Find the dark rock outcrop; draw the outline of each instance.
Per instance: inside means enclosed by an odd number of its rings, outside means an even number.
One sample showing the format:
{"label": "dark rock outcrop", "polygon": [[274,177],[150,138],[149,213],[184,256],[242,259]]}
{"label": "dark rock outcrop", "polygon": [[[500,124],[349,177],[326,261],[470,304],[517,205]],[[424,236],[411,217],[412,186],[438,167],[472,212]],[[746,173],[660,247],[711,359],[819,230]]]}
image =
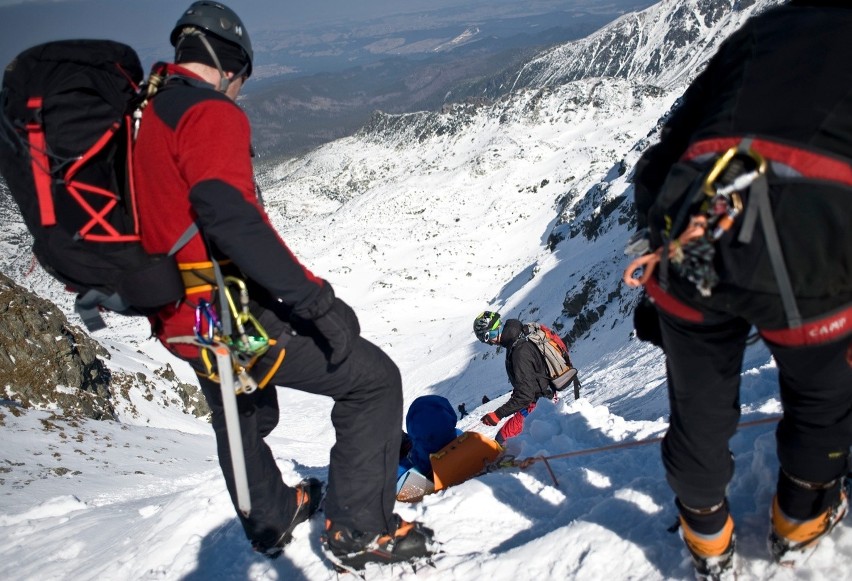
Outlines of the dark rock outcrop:
{"label": "dark rock outcrop", "polygon": [[108,352],[78,328],[70,325],[63,313],[54,304],[27,291],[0,272],[0,389],[5,393],[4,397],[27,407],[61,407],[66,414],[74,414],[96,419],[116,419],[110,388],[111,375],[101,358],[109,358]]}

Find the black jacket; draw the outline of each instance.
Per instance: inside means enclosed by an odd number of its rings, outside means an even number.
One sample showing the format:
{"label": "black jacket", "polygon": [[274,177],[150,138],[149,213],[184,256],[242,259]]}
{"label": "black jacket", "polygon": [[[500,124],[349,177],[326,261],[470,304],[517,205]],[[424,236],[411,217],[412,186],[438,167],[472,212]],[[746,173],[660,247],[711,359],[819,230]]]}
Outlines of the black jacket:
{"label": "black jacket", "polygon": [[509,319],[505,322],[501,337],[501,345],[507,349],[505,365],[508,377],[513,387],[513,391],[509,400],[495,411],[498,417],[503,418],[525,409],[532,403],[536,402],[539,397],[545,397],[550,395],[549,381],[544,357],[536,346],[522,337],[522,323],[516,319]]}
{"label": "black jacket", "polygon": [[[639,227],[650,226],[653,240],[659,242],[665,211],[655,204],[661,192],[676,183],[669,172],[691,145],[703,140],[725,137],[755,136],[783,144],[800,145],[852,164],[852,69],[848,61],[852,50],[852,2],[794,1],[754,17],[724,42],[705,70],[693,82],[662,129],[660,142],[645,153],[637,165],[634,181]],[[806,319],[844,306],[852,302],[852,187],[828,181],[821,182],[788,179],[782,183],[770,182],[770,197],[783,251],[801,313]],[[736,242],[741,220],[716,245],[717,253],[714,264],[721,280],[710,298],[701,297],[692,284],[673,275],[671,292],[693,305],[744,315],[762,328],[784,328],[786,319],[778,306],[776,281],[765,251],[763,234],[758,224],[752,243],[745,245]],[[743,290],[750,291],[751,306],[739,304]]]}

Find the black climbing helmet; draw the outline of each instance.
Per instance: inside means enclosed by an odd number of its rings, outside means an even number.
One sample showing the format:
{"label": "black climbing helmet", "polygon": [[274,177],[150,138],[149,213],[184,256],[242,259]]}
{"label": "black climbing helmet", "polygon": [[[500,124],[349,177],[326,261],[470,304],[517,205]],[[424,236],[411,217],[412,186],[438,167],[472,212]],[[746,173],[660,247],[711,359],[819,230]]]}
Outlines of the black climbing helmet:
{"label": "black climbing helmet", "polygon": [[500,315],[498,312],[484,311],[474,319],[473,330],[475,335],[481,342],[486,343],[491,339],[496,339],[496,335],[499,334],[500,325],[501,325]]}
{"label": "black climbing helmet", "polygon": [[170,43],[176,47],[185,28],[195,28],[214,36],[223,41],[239,47],[245,55],[247,69],[245,74],[246,78],[251,75],[253,62],[253,51],[248,33],[238,15],[231,9],[219,2],[204,0],[199,0],[190,5],[177,22],[170,36]]}

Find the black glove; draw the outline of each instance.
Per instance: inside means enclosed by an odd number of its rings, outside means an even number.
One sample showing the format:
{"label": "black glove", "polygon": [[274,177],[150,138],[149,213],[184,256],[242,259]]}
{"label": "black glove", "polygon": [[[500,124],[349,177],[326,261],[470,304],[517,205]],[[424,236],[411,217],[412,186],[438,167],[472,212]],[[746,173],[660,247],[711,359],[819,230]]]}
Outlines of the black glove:
{"label": "black glove", "polygon": [[659,316],[656,308],[647,295],[643,293],[634,310],[633,320],[637,338],[643,341],[647,341],[657,346],[662,348],[662,337],[660,327]]}
{"label": "black glove", "polygon": [[324,314],[318,317],[313,321],[316,328],[326,340],[331,351],[328,362],[332,365],[337,365],[343,362],[349,355],[360,332],[360,326],[356,314],[346,303],[339,298],[335,298],[331,308]]}
{"label": "black glove", "polygon": [[482,423],[488,426],[496,426],[500,422],[501,418],[499,418],[495,412],[490,412],[481,418]]}

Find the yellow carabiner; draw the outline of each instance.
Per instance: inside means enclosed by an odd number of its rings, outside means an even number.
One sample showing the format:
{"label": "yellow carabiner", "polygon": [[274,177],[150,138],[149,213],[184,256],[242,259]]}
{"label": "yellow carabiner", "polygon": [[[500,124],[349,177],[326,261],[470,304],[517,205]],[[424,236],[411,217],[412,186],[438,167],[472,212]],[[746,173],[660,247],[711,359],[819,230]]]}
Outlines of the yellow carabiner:
{"label": "yellow carabiner", "polygon": [[739,154],[746,155],[755,162],[757,175],[765,173],[767,165],[765,158],[751,148],[744,152],[740,150],[738,146],[734,146],[725,151],[715,162],[713,166],[708,173],[702,185],[702,190],[705,195],[712,198],[717,193],[715,184],[717,180],[727,168],[733,158]]}
{"label": "yellow carabiner", "polygon": [[[266,331],[249,309],[249,296],[246,282],[236,276],[226,276],[224,280],[226,297],[239,334],[239,342],[236,347],[240,350],[257,356],[265,353],[269,346],[269,337]],[[240,300],[240,308],[238,309],[231,292],[230,285],[234,285],[239,288]],[[250,338],[247,329],[248,325],[253,328],[253,334]]]}
{"label": "yellow carabiner", "polygon": [[[239,319],[241,311],[248,311],[248,293],[246,285],[244,281],[234,276],[226,276],[224,278],[225,288],[224,288],[227,299],[232,315],[235,319]],[[240,295],[240,300],[242,309],[239,310],[232,296],[229,286],[233,284],[239,287]]]}

